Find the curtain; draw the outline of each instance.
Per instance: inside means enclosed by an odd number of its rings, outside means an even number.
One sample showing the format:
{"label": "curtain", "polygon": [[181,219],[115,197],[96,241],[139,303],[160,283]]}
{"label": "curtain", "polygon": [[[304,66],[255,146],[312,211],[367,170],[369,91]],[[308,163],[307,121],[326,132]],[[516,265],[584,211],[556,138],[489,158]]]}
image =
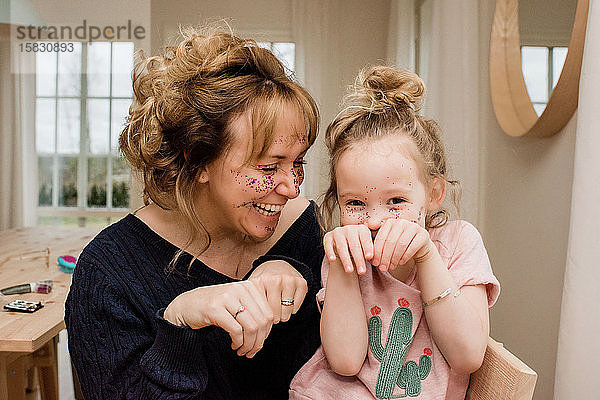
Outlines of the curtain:
{"label": "curtain", "polygon": [[294,0],[292,4],[293,8],[293,36],[296,43],[296,74],[298,78],[315,99],[318,104],[321,116],[321,125],[319,129],[319,136],[306,157],[308,162],[305,172],[305,179],[301,195],[310,199],[315,199],[327,189],[328,173],[327,151],[323,139],[327,121],[333,112],[330,106],[334,106],[339,99],[330,99],[328,88],[330,82],[327,78],[326,62],[331,56],[328,52],[327,44],[331,37],[331,15],[338,2],[321,2]]}
{"label": "curtain", "polygon": [[[479,35],[479,4],[477,0],[449,0],[441,1],[427,0],[421,3],[418,12],[420,22],[418,72],[425,81],[427,89],[426,100],[422,114],[437,121],[442,129],[446,145],[448,161],[451,177],[460,181],[462,188],[462,198],[460,204],[461,218],[476,224],[480,230],[482,221],[478,221],[480,164],[478,151],[479,147],[479,78],[480,74]],[[453,208],[449,203],[448,210],[452,212]]]}
{"label": "curtain", "polygon": [[388,30],[387,57],[388,62],[396,67],[415,71],[416,67],[415,60],[415,27],[416,23],[415,8],[415,0],[391,0]]}
{"label": "curtain", "polygon": [[35,211],[37,196],[35,169],[36,160],[34,138],[35,82],[34,74],[18,73],[25,70],[24,66],[32,61],[31,56],[23,55],[15,51],[11,53],[11,44],[7,37],[3,37],[0,41],[0,158],[1,165],[0,172],[0,230],[25,226],[31,226],[35,224]]}
{"label": "curtain", "polygon": [[600,169],[597,162],[600,145],[598,104],[600,100],[600,79],[597,74],[600,69],[600,2],[590,1],[586,39],[580,85],[572,192],[571,217],[559,332],[554,399],[598,399],[597,377],[600,370],[600,342],[598,338],[600,327],[600,314],[597,309],[600,302],[600,291],[598,287],[600,280],[600,245],[598,203],[600,196]]}

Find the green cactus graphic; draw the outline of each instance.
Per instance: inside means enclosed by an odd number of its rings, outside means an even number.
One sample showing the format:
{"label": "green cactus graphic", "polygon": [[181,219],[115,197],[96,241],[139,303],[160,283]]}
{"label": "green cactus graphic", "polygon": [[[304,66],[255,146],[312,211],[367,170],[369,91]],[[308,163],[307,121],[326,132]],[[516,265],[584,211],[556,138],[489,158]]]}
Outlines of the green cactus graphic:
{"label": "green cactus graphic", "polygon": [[[370,312],[374,315],[368,321],[369,345],[374,356],[381,364],[375,389],[376,397],[382,399],[399,398],[408,396],[415,397],[421,392],[421,381],[427,377],[431,368],[431,359],[426,355],[421,356],[418,366],[414,360],[404,364],[407,352],[412,340],[411,336],[413,319],[411,310],[406,307],[400,307],[396,309],[392,316],[385,347],[381,343],[382,324],[381,319],[378,315],[381,310],[377,307],[373,307]],[[405,394],[393,395],[394,390],[396,385],[405,390]]]}
{"label": "green cactus graphic", "polygon": [[421,391],[421,380],[424,380],[429,374],[431,367],[431,359],[425,354],[420,357],[418,366],[415,361],[408,361],[402,368],[398,377],[397,383],[400,388],[405,389],[405,394],[411,397],[415,397],[419,395]]}

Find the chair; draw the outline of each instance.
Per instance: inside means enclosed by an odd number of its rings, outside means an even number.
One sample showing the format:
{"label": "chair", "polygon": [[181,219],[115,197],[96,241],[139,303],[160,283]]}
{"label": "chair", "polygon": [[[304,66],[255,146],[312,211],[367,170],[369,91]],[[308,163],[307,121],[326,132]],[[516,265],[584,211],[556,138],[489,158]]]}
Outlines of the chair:
{"label": "chair", "polygon": [[470,385],[467,394],[467,400],[531,400],[533,395],[537,378],[537,373],[520,360],[514,355],[504,348],[503,344],[489,338],[487,347],[483,363],[480,369],[471,375]]}

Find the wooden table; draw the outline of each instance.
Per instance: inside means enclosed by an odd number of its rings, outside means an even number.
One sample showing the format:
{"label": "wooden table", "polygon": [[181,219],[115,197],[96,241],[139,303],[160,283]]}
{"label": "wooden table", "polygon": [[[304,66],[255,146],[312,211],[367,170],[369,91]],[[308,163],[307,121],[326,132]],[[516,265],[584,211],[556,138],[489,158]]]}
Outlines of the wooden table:
{"label": "wooden table", "polygon": [[51,293],[47,294],[30,293],[17,295],[0,296],[1,306],[15,299],[34,301],[41,301],[45,304],[43,308],[31,314],[11,312],[1,309],[0,314],[0,399],[20,400],[24,398],[27,385],[27,371],[33,367],[38,367],[42,396],[46,399],[58,399],[58,382],[56,348],[58,333],[65,328],[64,319],[64,303],[69,290],[72,275],[60,271],[57,267],[57,257],[61,255],[71,255],[78,257],[82,249],[98,232],[98,228],[35,227],[10,230],[0,232],[0,288],[41,280],[51,279],[54,283]]}

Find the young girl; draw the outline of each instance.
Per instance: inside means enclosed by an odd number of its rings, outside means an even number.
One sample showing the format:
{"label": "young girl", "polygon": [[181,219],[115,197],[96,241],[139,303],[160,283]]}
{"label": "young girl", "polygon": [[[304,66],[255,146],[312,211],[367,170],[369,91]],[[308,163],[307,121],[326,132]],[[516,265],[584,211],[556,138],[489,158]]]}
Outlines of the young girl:
{"label": "young girl", "polygon": [[466,221],[448,221],[447,213],[440,208],[446,194],[446,183],[457,184],[447,178],[446,162],[438,125],[417,115],[425,90],[422,80],[411,72],[378,66],[361,71],[344,107],[328,128],[326,139],[331,157],[331,184],[325,196],[323,211],[325,226],[330,229],[334,208],[339,207],[341,226],[327,233],[324,239],[326,256],[323,262],[322,277],[325,288],[317,295],[318,300],[324,300],[321,323],[322,346],[293,379],[290,391],[291,399],[356,399],[375,398],[464,399],[470,373],[478,369],[482,362],[489,332],[488,310],[499,294],[499,284],[492,272],[487,254],[478,231]]}

